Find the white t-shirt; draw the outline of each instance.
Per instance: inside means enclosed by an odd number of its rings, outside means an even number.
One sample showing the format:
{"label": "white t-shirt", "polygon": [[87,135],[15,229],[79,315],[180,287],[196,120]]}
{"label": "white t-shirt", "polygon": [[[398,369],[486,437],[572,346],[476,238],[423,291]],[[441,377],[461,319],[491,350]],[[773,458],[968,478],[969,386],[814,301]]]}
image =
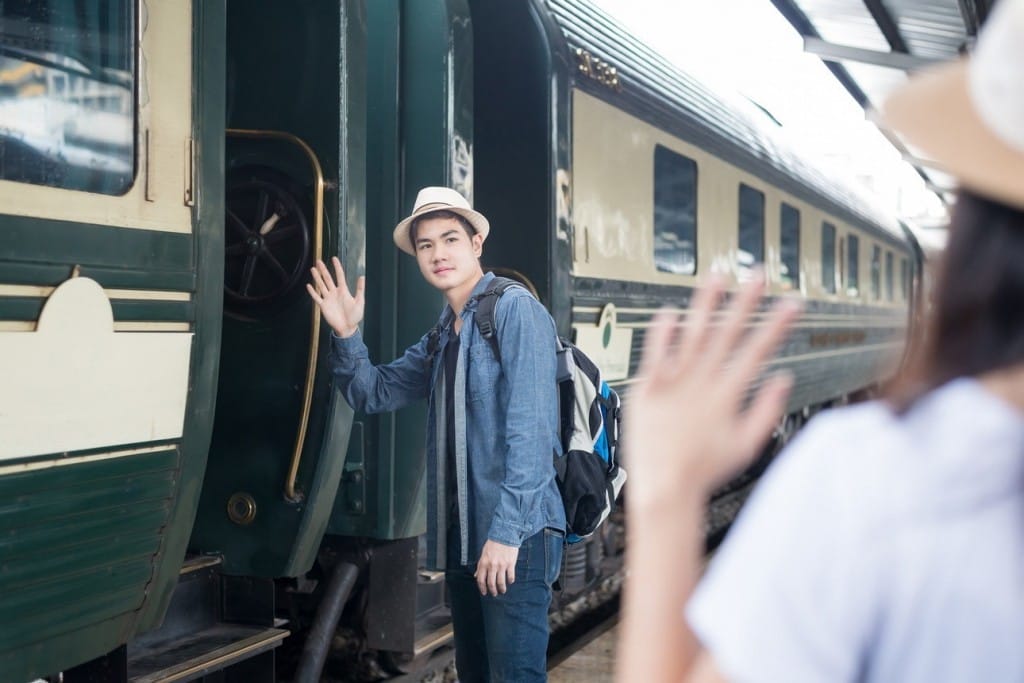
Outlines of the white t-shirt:
{"label": "white t-shirt", "polygon": [[761,681],[776,683],[863,681],[891,682],[982,681],[1024,681],[1024,416],[971,380],[959,379],[929,394],[903,419],[878,402],[827,412],[814,419],[770,469],[749,500],[687,608],[688,621],[727,679],[734,683]]}

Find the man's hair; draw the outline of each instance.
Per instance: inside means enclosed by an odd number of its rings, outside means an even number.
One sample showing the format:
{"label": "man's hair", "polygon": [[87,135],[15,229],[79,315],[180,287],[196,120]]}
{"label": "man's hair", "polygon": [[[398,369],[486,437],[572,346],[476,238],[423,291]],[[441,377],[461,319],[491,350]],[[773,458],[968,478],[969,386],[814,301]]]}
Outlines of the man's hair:
{"label": "man's hair", "polygon": [[409,230],[410,239],[414,252],[416,249],[416,243],[418,227],[420,221],[437,218],[447,218],[454,219],[462,226],[466,233],[470,238],[477,233],[476,231],[467,219],[461,215],[455,212],[447,210],[436,210],[412,220]]}
{"label": "man's hair", "polygon": [[[959,377],[973,377],[1024,362],[1024,317],[1020,313],[1024,298],[1024,211],[961,189],[952,217],[948,242],[940,263],[931,311],[906,375],[897,384],[892,399],[898,411],[903,412],[927,392]],[[926,305],[922,298],[916,305]]]}

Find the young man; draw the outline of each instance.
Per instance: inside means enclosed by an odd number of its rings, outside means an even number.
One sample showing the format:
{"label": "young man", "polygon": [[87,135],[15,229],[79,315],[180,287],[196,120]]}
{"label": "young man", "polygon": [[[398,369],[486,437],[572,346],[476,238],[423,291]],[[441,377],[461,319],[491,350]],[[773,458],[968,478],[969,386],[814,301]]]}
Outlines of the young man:
{"label": "young man", "polygon": [[447,302],[434,335],[428,333],[390,364],[374,366],[357,327],[364,315],[365,278],[360,277],[352,297],[339,259],[333,258],[334,279],[323,262],[317,262],[308,292],[333,330],[331,368],[339,386],[353,408],[369,413],[395,410],[423,397],[428,399],[427,453],[428,493],[428,566],[445,569],[452,612],[459,681],[546,681],[547,613],[561,561],[565,517],[552,466],[552,454],[558,449],[555,323],[541,304],[522,288],[511,288],[500,297],[494,310],[500,360],[473,320],[479,298],[494,277],[483,273],[479,260],[490,223],[453,189],[430,186],[419,191],[412,214],[394,228],[395,246],[415,257],[425,280],[444,294]]}

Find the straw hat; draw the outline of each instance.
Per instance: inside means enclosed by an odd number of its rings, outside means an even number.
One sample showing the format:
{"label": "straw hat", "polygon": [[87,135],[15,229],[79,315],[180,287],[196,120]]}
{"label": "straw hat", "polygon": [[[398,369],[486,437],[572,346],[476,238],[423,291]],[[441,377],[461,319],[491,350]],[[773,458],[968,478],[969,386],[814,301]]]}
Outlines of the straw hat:
{"label": "straw hat", "polygon": [[979,35],[975,49],[969,58],[920,73],[892,95],[882,107],[881,118],[883,124],[899,133],[911,144],[958,178],[962,185],[977,193],[1024,209],[1024,0],[1000,0]]}
{"label": "straw hat", "polygon": [[467,220],[476,232],[486,239],[489,231],[489,222],[483,215],[472,209],[468,201],[456,190],[445,187],[425,187],[418,192],[412,214],[397,224],[394,230],[393,237],[396,246],[403,251],[411,255],[415,255],[410,238],[410,228],[413,221],[426,215],[438,211],[448,211],[458,214]]}

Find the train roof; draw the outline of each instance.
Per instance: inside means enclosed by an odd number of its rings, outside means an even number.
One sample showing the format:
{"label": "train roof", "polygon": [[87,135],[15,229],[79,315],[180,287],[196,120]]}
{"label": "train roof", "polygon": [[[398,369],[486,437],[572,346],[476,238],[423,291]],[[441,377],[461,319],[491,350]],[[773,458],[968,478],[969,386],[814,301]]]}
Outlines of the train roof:
{"label": "train roof", "polygon": [[621,90],[614,90],[587,78],[576,77],[576,85],[650,119],[656,124],[685,139],[696,142],[732,163],[761,177],[796,196],[857,224],[879,231],[882,235],[903,242],[907,239],[896,217],[877,209],[872,198],[852,183],[838,183],[792,149],[768,115],[747,102],[731,101],[691,75],[672,64],[622,27],[610,16],[587,0],[543,0],[571,51],[579,47],[617,69]]}

